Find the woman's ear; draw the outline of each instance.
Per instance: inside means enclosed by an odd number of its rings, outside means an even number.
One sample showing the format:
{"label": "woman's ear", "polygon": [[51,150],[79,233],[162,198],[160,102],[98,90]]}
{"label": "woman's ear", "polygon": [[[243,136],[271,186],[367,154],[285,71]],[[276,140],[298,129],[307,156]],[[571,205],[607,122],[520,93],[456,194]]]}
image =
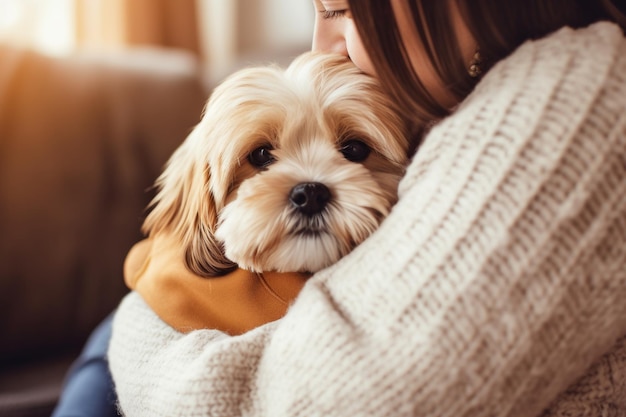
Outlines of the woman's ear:
{"label": "woman's ear", "polygon": [[222,245],[214,236],[217,220],[217,210],[214,198],[209,189],[210,171],[205,161],[197,156],[202,154],[201,149],[197,149],[201,136],[197,126],[182,145],[174,152],[161,176],[157,180],[156,184],[159,191],[150,205],[151,210],[145,220],[142,229],[149,237],[161,233],[169,233],[176,237],[185,249],[185,262],[188,269],[198,275],[205,277],[220,276],[235,269],[237,265],[225,257]]}

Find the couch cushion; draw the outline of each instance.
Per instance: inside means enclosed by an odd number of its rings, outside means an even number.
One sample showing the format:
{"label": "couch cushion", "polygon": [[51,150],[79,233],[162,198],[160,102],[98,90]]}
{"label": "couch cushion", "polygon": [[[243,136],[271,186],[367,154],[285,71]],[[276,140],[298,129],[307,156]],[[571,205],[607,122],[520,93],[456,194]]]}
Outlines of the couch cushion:
{"label": "couch cushion", "polygon": [[0,45],[0,207],[0,366],[5,367],[18,361],[55,354],[79,346],[96,323],[112,310],[126,290],[122,280],[122,262],[127,251],[140,237],[139,230],[144,210],[150,198],[148,190],[170,154],[199,120],[207,94],[198,76],[198,66],[190,56],[171,51],[128,52],[102,59],[82,55],[68,58],[53,58]]}

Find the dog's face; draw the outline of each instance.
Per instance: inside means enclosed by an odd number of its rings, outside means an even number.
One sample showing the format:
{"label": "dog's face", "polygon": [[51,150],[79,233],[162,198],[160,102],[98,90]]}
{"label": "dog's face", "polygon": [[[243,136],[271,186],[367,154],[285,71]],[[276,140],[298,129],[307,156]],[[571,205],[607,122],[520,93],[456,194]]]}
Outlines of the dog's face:
{"label": "dog's face", "polygon": [[287,70],[271,67],[251,68],[237,72],[214,91],[207,105],[202,121],[173,155],[157,184],[160,188],[144,226],[144,231],[150,234],[165,232],[175,234],[185,249],[187,267],[201,276],[217,276],[238,267],[255,271],[315,272],[339,260],[375,230],[396,200],[396,190],[407,160],[408,144],[407,127],[390,101],[373,78],[363,74],[349,61],[339,56],[307,53],[295,60]]}

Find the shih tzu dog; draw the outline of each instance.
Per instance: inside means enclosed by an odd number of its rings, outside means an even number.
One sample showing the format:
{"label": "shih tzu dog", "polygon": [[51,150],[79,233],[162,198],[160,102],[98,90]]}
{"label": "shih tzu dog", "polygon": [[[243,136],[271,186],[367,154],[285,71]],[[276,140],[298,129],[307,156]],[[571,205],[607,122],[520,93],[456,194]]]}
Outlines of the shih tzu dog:
{"label": "shih tzu dog", "polygon": [[144,232],[151,235],[163,232],[172,234],[184,250],[186,267],[195,274],[206,277],[221,276],[238,267],[252,271],[315,272],[339,260],[374,231],[396,201],[397,186],[405,168],[409,146],[407,127],[395,105],[383,92],[376,79],[362,73],[347,59],[337,55],[306,53],[295,60],[286,70],[270,66],[245,69],[237,72],[215,89],[208,102],[202,119],[185,141],[175,152],[157,183],[159,190],[144,224]]}

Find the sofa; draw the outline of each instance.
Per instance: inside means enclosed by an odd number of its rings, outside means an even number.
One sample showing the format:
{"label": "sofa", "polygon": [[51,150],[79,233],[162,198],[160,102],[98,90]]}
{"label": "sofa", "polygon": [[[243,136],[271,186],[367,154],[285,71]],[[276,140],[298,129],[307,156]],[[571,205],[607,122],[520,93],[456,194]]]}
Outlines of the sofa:
{"label": "sofa", "polygon": [[0,44],[0,416],[49,416],[57,400],[65,373],[93,328],[114,309],[127,290],[122,282],[122,264],[128,249],[141,238],[140,225],[153,192],[151,186],[171,153],[199,120],[210,89],[203,81],[201,67],[196,58],[184,52],[174,50],[140,49],[99,54],[79,53],[61,58]]}

